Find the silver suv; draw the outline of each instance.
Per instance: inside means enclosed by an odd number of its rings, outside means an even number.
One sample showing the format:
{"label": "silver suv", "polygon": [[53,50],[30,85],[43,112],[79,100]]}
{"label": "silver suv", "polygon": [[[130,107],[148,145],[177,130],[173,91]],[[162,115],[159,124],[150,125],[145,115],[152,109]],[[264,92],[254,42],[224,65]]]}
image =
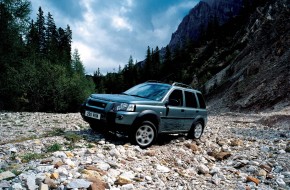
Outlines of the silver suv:
{"label": "silver suv", "polygon": [[173,83],[172,85],[163,83],[149,81],[135,86],[120,94],[91,94],[89,98],[86,99],[81,108],[81,115],[85,121],[89,123],[91,128],[95,130],[104,130],[127,133],[132,143],[139,145],[141,148],[145,148],[153,144],[159,134],[164,133],[187,133],[190,138],[198,139],[201,137],[207,122],[207,112],[205,102],[201,92],[193,89],[189,86],[181,83]]}

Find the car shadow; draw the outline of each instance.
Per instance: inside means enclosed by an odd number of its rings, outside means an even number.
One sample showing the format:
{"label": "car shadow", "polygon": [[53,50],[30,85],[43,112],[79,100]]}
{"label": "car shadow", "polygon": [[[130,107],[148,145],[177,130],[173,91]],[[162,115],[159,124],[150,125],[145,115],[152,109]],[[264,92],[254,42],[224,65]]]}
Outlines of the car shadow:
{"label": "car shadow", "polygon": [[[79,136],[84,140],[89,142],[90,143],[100,143],[100,141],[104,141],[115,145],[120,145],[131,144],[128,136],[124,134],[117,133],[111,132],[105,132],[95,131],[91,129],[83,129],[85,130],[71,131],[67,131],[66,134],[68,133],[72,133]],[[159,134],[157,139],[153,145],[156,146],[160,146],[172,143],[173,141],[175,142],[179,140],[179,141],[183,141],[187,138],[186,134]]]}

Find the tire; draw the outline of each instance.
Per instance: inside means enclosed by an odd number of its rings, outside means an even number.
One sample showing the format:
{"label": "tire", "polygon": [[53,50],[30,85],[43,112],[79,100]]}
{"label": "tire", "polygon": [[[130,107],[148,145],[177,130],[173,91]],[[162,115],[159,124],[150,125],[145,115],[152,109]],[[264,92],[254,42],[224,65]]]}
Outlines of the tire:
{"label": "tire", "polygon": [[136,144],[141,148],[146,148],[150,146],[155,142],[157,135],[156,128],[154,124],[152,122],[148,121],[143,121],[134,129],[133,133],[130,134],[130,139],[132,144]]}
{"label": "tire", "polygon": [[192,139],[200,139],[203,133],[204,129],[204,127],[203,122],[199,121],[197,121],[197,122],[193,124],[189,132],[188,133],[188,137]]}

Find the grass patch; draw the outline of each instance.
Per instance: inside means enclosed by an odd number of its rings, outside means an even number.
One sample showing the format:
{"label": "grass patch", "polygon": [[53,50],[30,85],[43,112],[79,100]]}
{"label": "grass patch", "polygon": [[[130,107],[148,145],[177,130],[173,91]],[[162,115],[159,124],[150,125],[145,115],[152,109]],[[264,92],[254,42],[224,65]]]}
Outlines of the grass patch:
{"label": "grass patch", "polygon": [[94,148],[95,146],[93,144],[89,143],[87,146],[87,148]]}
{"label": "grass patch", "polygon": [[64,134],[65,134],[65,133],[64,129],[60,128],[55,128],[51,131],[47,132],[45,136],[60,136]]}
{"label": "grass patch", "polygon": [[62,145],[58,144],[59,143],[54,143],[54,144],[48,147],[47,148],[47,152],[54,152],[58,151],[62,149]]}
{"label": "grass patch", "polygon": [[32,160],[35,160],[44,158],[45,156],[44,154],[34,153],[27,153],[21,156],[22,162],[26,163]]}
{"label": "grass patch", "polygon": [[83,138],[82,136],[71,132],[67,133],[64,135],[64,137],[65,139],[72,142],[73,143],[75,143],[79,141]]}

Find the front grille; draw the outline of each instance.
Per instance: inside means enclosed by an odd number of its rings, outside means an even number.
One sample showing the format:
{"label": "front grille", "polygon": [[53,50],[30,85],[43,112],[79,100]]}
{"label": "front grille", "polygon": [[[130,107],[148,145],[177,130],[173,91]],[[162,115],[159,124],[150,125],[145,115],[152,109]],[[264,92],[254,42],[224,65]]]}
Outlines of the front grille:
{"label": "front grille", "polygon": [[95,101],[91,99],[88,101],[88,105],[102,108],[105,108],[107,104],[103,102]]}

